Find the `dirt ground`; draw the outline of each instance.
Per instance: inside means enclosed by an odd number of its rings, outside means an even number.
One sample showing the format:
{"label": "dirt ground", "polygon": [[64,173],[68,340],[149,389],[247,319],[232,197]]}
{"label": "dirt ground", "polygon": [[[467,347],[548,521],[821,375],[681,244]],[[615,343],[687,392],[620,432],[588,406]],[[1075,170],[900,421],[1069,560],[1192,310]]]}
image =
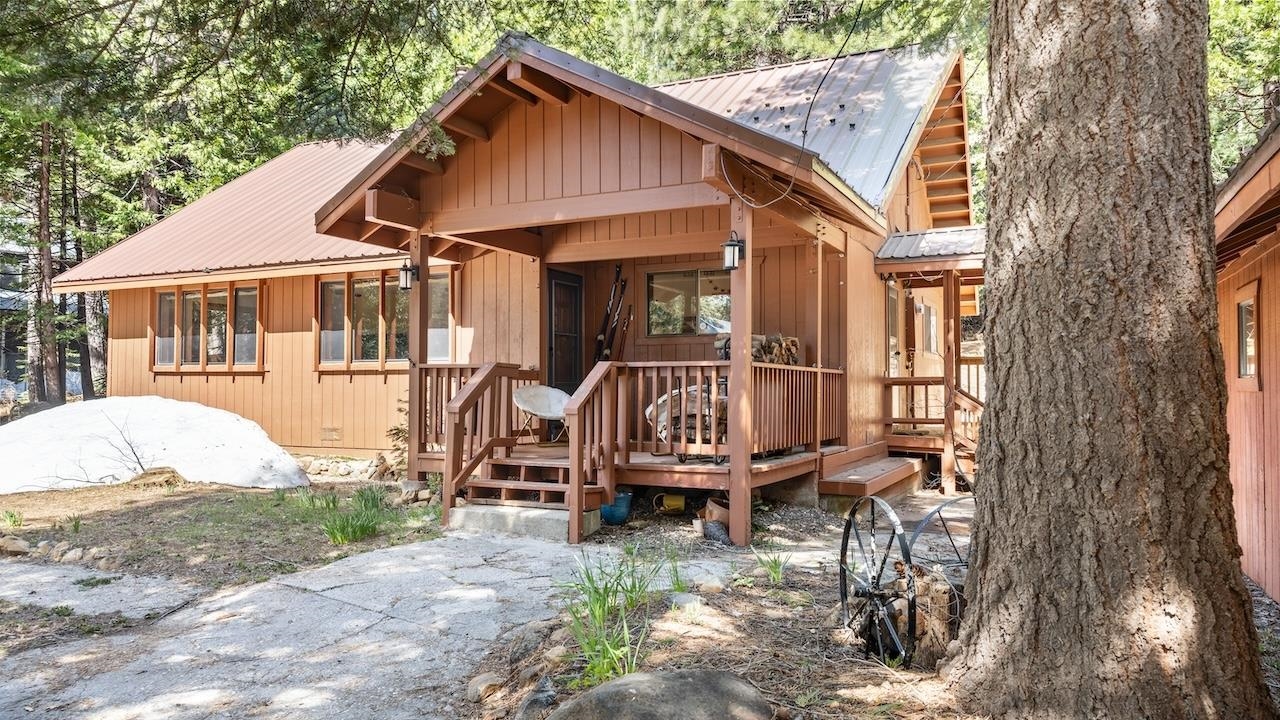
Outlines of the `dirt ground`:
{"label": "dirt ground", "polygon": [[[320,566],[349,555],[398,544],[429,539],[440,534],[435,514],[426,507],[395,511],[376,536],[338,547],[330,543],[320,526],[328,511],[299,502],[297,491],[252,490],[183,482],[175,485],[129,483],[69,490],[0,495],[0,511],[20,514],[21,527],[0,526],[0,534],[13,534],[35,544],[40,541],[67,542],[77,547],[107,549],[121,558],[115,571],[170,577],[212,588],[260,581],[279,574]],[[359,483],[313,483],[311,493],[335,493],[344,508]]]}
{"label": "dirt ground", "polygon": [[53,608],[49,609],[17,604],[0,600],[0,658],[4,658],[22,651],[75,639],[123,630],[139,624],[116,613],[93,615],[72,614],[69,608]]}

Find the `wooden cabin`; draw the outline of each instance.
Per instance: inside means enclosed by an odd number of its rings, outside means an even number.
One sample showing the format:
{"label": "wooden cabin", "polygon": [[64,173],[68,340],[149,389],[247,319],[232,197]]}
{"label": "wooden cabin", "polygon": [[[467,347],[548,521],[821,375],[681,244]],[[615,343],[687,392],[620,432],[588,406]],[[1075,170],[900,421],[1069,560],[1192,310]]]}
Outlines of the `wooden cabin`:
{"label": "wooden cabin", "polygon": [[[408,293],[398,291],[397,271],[408,256],[401,251],[315,233],[313,210],[386,145],[330,142],[302,144],[58,276],[53,285],[57,292],[105,291],[109,293],[107,391],[110,396],[151,395],[196,402],[234,412],[259,423],[276,443],[298,452],[364,456],[389,448],[388,430],[403,420],[399,409],[408,394]],[[452,360],[446,319],[445,328],[429,327],[426,359]],[[429,292],[448,296],[450,273],[442,267],[425,277]]]}
{"label": "wooden cabin", "polygon": [[[619,486],[720,490],[728,494],[730,536],[738,544],[749,542],[751,495],[777,488],[860,495],[919,472],[919,460],[889,457],[895,435],[910,438],[906,453],[955,456],[952,439],[896,433],[889,347],[889,276],[878,268],[877,253],[893,233],[970,225],[972,220],[961,57],[907,47],[770,67],[647,87],[519,34],[511,34],[315,212],[317,231],[411,254],[413,266],[451,262],[450,324],[457,363],[429,363],[423,319],[441,313],[419,281],[410,298],[410,416],[412,473],[443,472],[446,514],[458,503],[560,508],[568,512],[569,540],[578,542]],[[933,323],[938,382],[956,382],[961,288],[958,271],[927,275],[906,263],[900,266],[951,320]],[[566,444],[549,444],[558,424],[538,421],[530,434],[511,394],[531,383],[561,388],[570,395],[564,418]],[[448,135],[452,151],[428,158],[435,126]],[[602,327],[611,341],[607,359],[597,350]],[[813,90],[829,67],[831,72],[816,101]],[[941,402],[956,416],[952,392]]]}
{"label": "wooden cabin", "polygon": [[1280,405],[1280,190],[1280,120],[1263,133],[1261,141],[1219,188],[1216,205],[1217,284],[1220,328],[1228,392],[1227,419],[1230,442],[1230,470],[1244,571],[1274,597],[1280,597],[1280,528],[1280,422],[1276,421]]}

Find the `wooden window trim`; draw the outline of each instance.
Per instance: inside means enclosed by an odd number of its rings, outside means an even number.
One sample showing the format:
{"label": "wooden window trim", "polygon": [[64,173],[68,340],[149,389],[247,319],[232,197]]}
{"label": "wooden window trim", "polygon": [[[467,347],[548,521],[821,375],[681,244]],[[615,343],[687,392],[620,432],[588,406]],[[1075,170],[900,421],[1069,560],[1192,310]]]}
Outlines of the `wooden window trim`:
{"label": "wooden window trim", "polygon": [[[1261,378],[1263,354],[1262,322],[1260,300],[1260,280],[1254,280],[1241,286],[1236,290],[1232,307],[1233,316],[1230,320],[1234,342],[1234,366],[1228,369],[1228,375],[1235,389],[1248,392],[1259,392],[1261,388]],[[1252,302],[1253,310],[1253,321],[1255,329],[1255,372],[1249,376],[1240,376],[1241,346],[1239,315],[1239,306],[1246,302]]]}
{"label": "wooden window trim", "polygon": [[[407,372],[410,366],[409,359],[386,359],[386,313],[385,282],[388,277],[398,280],[398,269],[339,273],[316,276],[313,286],[313,304],[312,323],[313,327],[314,371],[323,374],[389,373]],[[358,361],[353,360],[354,329],[353,324],[353,282],[362,279],[376,279],[378,288],[379,338],[378,360]],[[325,282],[343,282],[344,297],[343,361],[321,362],[321,287]]]}
{"label": "wooden window trim", "polygon": [[635,344],[644,346],[681,344],[700,345],[715,341],[718,333],[702,334],[684,334],[654,335],[649,333],[649,279],[651,275],[675,272],[697,271],[698,273],[724,271],[723,265],[715,261],[708,260],[694,263],[667,263],[639,266],[635,267],[640,276],[639,292],[643,294],[638,304],[642,307],[644,333],[637,333]]}
{"label": "wooden window trim", "polygon": [[[153,288],[148,292],[148,345],[152,374],[185,374],[196,375],[235,374],[260,374],[265,372],[265,325],[264,320],[265,288],[262,280],[165,286]],[[235,289],[252,288],[257,291],[256,314],[256,358],[253,364],[234,364],[234,301]],[[209,291],[226,291],[228,310],[225,328],[226,358],[222,364],[210,365],[207,360],[208,338],[206,323],[208,308]],[[171,365],[155,365],[156,324],[158,320],[158,295],[171,292],[174,297],[174,359]],[[200,337],[199,363],[186,363],[182,361],[182,347],[183,295],[196,291],[200,293],[200,311],[198,321]]]}

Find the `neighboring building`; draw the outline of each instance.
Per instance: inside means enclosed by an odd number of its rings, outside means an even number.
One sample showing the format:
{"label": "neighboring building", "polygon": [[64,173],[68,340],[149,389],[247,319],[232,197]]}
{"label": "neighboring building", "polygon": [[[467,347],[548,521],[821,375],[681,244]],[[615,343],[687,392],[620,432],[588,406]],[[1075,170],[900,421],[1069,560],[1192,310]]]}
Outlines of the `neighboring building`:
{"label": "neighboring building", "polygon": [[[396,272],[407,257],[398,249],[316,234],[312,220],[313,210],[382,149],[382,145],[331,142],[302,144],[55,278],[56,292],[109,291],[108,395],[156,395],[223,408],[256,421],[280,444],[296,451],[365,455],[390,446],[386,431],[401,420],[398,407],[408,398],[407,294],[397,291]],[[428,282],[447,297],[448,269]],[[431,351],[448,360],[448,335]]]}
{"label": "neighboring building", "polygon": [[1273,122],[1263,134],[1260,142],[1218,189],[1215,226],[1217,246],[1219,319],[1228,387],[1227,420],[1231,441],[1230,460],[1235,509],[1244,570],[1273,597],[1280,596],[1280,498],[1280,284],[1280,121]]}
{"label": "neighboring building", "polygon": [[[571,542],[591,531],[596,509],[622,485],[726,491],[734,542],[750,538],[750,494],[783,483],[835,495],[863,495],[918,475],[920,463],[894,454],[934,458],[947,485],[975,442],[980,390],[961,385],[960,318],[965,305],[976,313],[975,230],[944,232],[940,248],[904,235],[972,223],[962,61],[958,56],[901,48],[736,72],[649,88],[520,35],[508,35],[399,139],[377,154],[315,213],[317,231],[384,246],[409,247],[414,264],[454,262],[453,365],[430,365],[424,321],[433,306],[419,283],[409,299],[411,472],[444,471],[446,514],[463,495],[470,505],[532,505],[566,510]],[[569,391],[567,448],[530,448],[511,391],[534,382]],[[608,362],[594,362],[615,277],[627,280],[621,335]],[[453,155],[430,160],[413,151],[436,122],[457,145]],[[908,252],[877,257],[891,237]],[[714,333],[732,327],[727,351]],[[732,240],[743,243],[743,258],[733,262]],[[831,70],[809,114],[815,86]]]}
{"label": "neighboring building", "polygon": [[22,312],[26,304],[24,286],[24,267],[26,263],[26,254],[22,248],[0,244],[0,378],[16,383],[21,381],[20,363],[25,353],[26,327]]}

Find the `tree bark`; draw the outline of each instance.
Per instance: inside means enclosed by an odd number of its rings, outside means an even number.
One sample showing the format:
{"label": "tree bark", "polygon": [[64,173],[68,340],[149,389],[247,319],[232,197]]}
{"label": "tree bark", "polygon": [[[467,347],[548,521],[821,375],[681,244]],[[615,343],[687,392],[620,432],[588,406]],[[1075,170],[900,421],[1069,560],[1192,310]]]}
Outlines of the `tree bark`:
{"label": "tree bark", "polygon": [[[89,323],[89,312],[86,306],[88,295],[82,292],[76,294],[76,321],[80,331],[76,342],[82,391],[84,400],[94,399],[97,395],[94,374],[92,346],[93,335]],[[71,205],[72,225],[75,231],[72,239],[74,258],[77,265],[84,260],[82,229],[82,221],[79,198],[79,186],[78,157],[73,147],[71,153]]]}
{"label": "tree bark", "polygon": [[52,289],[53,268],[51,214],[51,123],[43,122],[40,126],[40,155],[38,165],[37,238],[37,249],[39,261],[35,307],[41,362],[43,369],[46,396],[45,400],[56,405],[65,402],[65,377],[58,377],[59,357]]}
{"label": "tree bark", "polygon": [[970,594],[959,654],[945,672],[969,710],[1004,718],[1276,718],[1260,678],[1257,638],[1241,573],[1229,485],[1223,365],[1215,303],[1212,200],[1206,106],[1207,11],[1204,0],[1154,2],[994,0],[989,30],[993,109],[989,146],[990,206],[986,267],[988,405],[983,416]]}

